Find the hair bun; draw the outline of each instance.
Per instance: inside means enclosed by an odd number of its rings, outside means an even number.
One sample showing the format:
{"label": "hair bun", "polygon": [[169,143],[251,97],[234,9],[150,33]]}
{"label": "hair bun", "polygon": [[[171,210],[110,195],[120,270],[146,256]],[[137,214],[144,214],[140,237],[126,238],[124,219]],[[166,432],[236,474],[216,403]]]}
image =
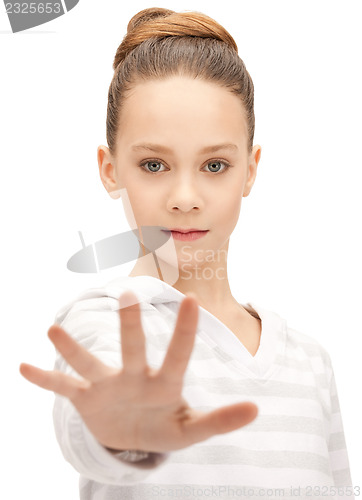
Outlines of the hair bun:
{"label": "hair bun", "polygon": [[127,33],[128,33],[145,22],[161,17],[166,17],[170,15],[175,13],[175,11],[163,8],[147,8],[142,10],[133,16],[129,22],[127,28]]}
{"label": "hair bun", "polygon": [[229,47],[238,52],[238,48],[236,43],[232,36],[218,23],[213,19],[202,13],[194,11],[182,12],[177,12],[163,8],[147,8],[134,15],[129,22],[127,28],[127,32],[118,48],[114,60],[113,67],[114,71],[130,52],[144,41],[150,38],[162,38],[170,36],[190,36],[206,38],[213,38],[226,43]]}

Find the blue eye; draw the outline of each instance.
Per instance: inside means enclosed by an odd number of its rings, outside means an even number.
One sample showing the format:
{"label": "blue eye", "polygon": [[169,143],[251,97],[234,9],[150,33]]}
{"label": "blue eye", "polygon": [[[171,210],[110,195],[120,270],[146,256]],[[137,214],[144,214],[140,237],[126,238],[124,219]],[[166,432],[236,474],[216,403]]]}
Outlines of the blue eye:
{"label": "blue eye", "polygon": [[[160,167],[157,167],[157,165],[163,165],[161,161],[156,159],[147,160],[138,165],[143,168],[146,172],[151,173],[155,173],[164,171],[166,170],[160,170]],[[217,170],[209,170],[209,173],[214,173],[216,174],[223,173],[231,167],[229,163],[224,160],[215,159],[217,160],[211,160],[207,162],[206,167],[212,164],[214,169],[216,165],[224,165],[224,168],[220,170],[220,166],[216,166]]]}

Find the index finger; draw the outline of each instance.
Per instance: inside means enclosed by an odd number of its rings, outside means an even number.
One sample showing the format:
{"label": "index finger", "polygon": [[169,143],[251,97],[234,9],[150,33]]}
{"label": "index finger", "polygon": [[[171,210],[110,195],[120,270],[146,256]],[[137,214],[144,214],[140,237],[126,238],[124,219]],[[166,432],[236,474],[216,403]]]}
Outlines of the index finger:
{"label": "index finger", "polygon": [[182,302],[180,306],[177,320],[173,336],[170,343],[162,365],[158,373],[168,381],[173,382],[181,382],[187,367],[192,351],[194,344],[198,321],[198,305],[196,300],[192,296],[187,296]]}

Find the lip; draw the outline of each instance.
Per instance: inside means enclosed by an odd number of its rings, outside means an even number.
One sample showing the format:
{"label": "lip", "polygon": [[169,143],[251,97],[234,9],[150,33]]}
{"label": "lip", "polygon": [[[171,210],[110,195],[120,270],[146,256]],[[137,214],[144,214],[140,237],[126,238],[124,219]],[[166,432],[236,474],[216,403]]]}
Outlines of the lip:
{"label": "lip", "polygon": [[163,231],[167,232],[171,232],[173,239],[177,240],[186,241],[193,241],[198,239],[204,236],[208,233],[209,230],[200,230],[192,228],[190,229],[180,228],[170,229],[168,231],[164,230]]}
{"label": "lip", "polygon": [[184,233],[195,232],[206,232],[209,230],[204,230],[196,228],[180,228],[174,227],[176,228],[170,228],[167,230],[174,232]]}

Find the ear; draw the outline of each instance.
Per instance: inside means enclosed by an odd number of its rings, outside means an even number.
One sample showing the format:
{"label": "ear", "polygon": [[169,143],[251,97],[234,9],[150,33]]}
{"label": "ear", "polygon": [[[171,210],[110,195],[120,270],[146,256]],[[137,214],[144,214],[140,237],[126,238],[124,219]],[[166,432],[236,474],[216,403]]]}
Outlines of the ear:
{"label": "ear", "polygon": [[115,165],[115,161],[110,152],[109,148],[105,146],[101,145],[97,148],[97,159],[99,168],[99,172],[101,180],[105,188],[112,198],[111,193],[119,188],[118,183],[117,173]]}
{"label": "ear", "polygon": [[257,167],[260,159],[261,153],[261,145],[255,145],[252,150],[252,152],[249,156],[248,163],[248,176],[247,181],[245,185],[243,193],[243,197],[247,197],[250,193],[253,185],[255,181],[257,172]]}

